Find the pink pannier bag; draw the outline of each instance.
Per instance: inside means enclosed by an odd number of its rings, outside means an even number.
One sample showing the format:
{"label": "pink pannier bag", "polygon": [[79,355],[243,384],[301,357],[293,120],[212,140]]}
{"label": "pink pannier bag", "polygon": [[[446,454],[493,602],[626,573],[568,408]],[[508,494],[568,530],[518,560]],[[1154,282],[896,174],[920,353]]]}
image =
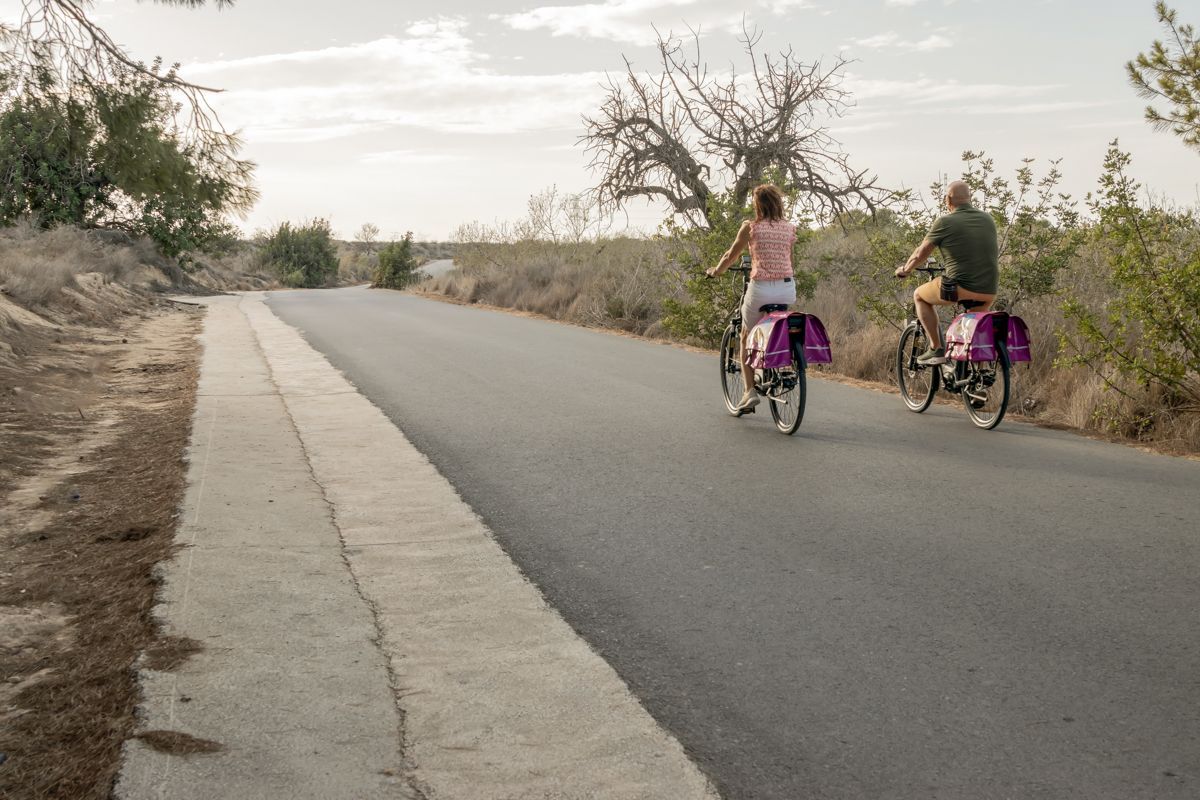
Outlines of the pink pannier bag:
{"label": "pink pannier bag", "polygon": [[816,316],[799,312],[781,312],[768,313],[751,331],[747,342],[748,360],[753,369],[776,369],[790,366],[792,360],[791,345],[793,338],[801,340],[806,363],[830,363],[832,359],[828,337],[823,325]]}
{"label": "pink pannier bag", "polygon": [[1031,356],[1028,329],[1022,318],[1001,311],[991,312],[966,312],[955,317],[947,330],[945,338],[947,358],[959,361],[994,361],[997,357],[997,344],[1004,344],[1011,362],[1031,361]]}

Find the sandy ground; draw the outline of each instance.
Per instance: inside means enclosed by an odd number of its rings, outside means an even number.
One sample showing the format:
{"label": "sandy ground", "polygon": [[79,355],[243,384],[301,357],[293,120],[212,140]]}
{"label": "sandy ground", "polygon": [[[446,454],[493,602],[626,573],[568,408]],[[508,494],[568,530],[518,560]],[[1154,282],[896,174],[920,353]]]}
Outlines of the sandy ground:
{"label": "sandy ground", "polygon": [[0,796],[7,798],[107,798],[110,793],[123,741],[132,730],[136,690],[133,665],[144,649],[167,665],[187,655],[188,642],[159,641],[149,613],[156,587],[154,566],[170,553],[184,473],[183,453],[191,421],[199,352],[194,338],[200,323],[199,313],[131,296],[85,327],[51,323],[10,313],[18,324],[0,327],[8,358],[0,360],[0,753]]}

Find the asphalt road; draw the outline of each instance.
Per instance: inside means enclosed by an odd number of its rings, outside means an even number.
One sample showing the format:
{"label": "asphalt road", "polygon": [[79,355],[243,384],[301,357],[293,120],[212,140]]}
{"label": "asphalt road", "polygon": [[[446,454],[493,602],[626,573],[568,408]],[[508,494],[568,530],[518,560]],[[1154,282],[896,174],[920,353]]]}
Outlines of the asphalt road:
{"label": "asphalt road", "polygon": [[909,413],[895,396],[810,378],[807,418],[794,438],[777,434],[766,411],[738,421],[723,412],[715,358],[658,344],[383,291],[349,290],[272,293],[270,305],[389,415],[449,479],[556,608],[612,664],[651,713],[676,735],[727,798],[1195,798],[1200,796],[1200,528],[1200,465],[1006,420],[992,433],[976,430],[958,406],[936,406],[922,416]]}

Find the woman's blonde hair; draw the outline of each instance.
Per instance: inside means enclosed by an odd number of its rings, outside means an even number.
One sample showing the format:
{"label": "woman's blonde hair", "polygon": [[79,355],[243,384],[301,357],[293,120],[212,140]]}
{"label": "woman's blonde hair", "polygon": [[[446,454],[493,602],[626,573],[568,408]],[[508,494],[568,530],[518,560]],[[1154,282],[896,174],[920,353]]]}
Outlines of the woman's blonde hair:
{"label": "woman's blonde hair", "polygon": [[776,221],[784,219],[784,201],[781,191],[775,186],[771,184],[763,184],[753,189],[753,199],[756,217],[757,221],[765,220]]}

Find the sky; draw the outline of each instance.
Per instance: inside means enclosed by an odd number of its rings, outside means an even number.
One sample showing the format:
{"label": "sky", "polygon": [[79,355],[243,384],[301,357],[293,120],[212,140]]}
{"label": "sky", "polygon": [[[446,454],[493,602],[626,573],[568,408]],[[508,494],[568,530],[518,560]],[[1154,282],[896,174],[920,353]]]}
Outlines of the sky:
{"label": "sky", "polygon": [[[98,0],[93,12],[113,37],[138,58],[180,62],[182,77],[225,90],[213,100],[225,126],[242,130],[246,155],[257,162],[261,200],[241,224],[248,232],[291,220],[325,217],[347,239],[363,222],[374,222],[387,237],[411,229],[419,239],[446,239],[462,222],[517,219],[530,195],[553,185],[566,192],[583,191],[595,182],[579,142],[583,117],[600,106],[606,74],[620,74],[628,57],[636,70],[656,70],[655,31],[682,33],[698,28],[704,59],[716,70],[747,68],[736,37],[744,24],[760,30],[763,50],[793,49],[803,60],[842,58],[854,108],[828,125],[858,168],[872,171],[885,186],[925,188],[942,174],[956,175],[962,150],[983,150],[1008,174],[1027,156],[1042,166],[1061,157],[1066,189],[1079,196],[1094,187],[1107,143],[1116,137],[1134,155],[1133,172],[1149,189],[1183,204],[1200,203],[1200,156],[1142,121],[1143,100],[1128,86],[1123,65],[1161,36],[1150,0],[727,0],[442,0],[438,2],[238,0],[232,8],[190,10],[128,0]],[[640,206],[619,223],[651,232],[664,215],[663,208]],[[1173,0],[1183,20],[1200,24],[1200,0]],[[11,18],[20,2],[0,0],[0,15]]]}

